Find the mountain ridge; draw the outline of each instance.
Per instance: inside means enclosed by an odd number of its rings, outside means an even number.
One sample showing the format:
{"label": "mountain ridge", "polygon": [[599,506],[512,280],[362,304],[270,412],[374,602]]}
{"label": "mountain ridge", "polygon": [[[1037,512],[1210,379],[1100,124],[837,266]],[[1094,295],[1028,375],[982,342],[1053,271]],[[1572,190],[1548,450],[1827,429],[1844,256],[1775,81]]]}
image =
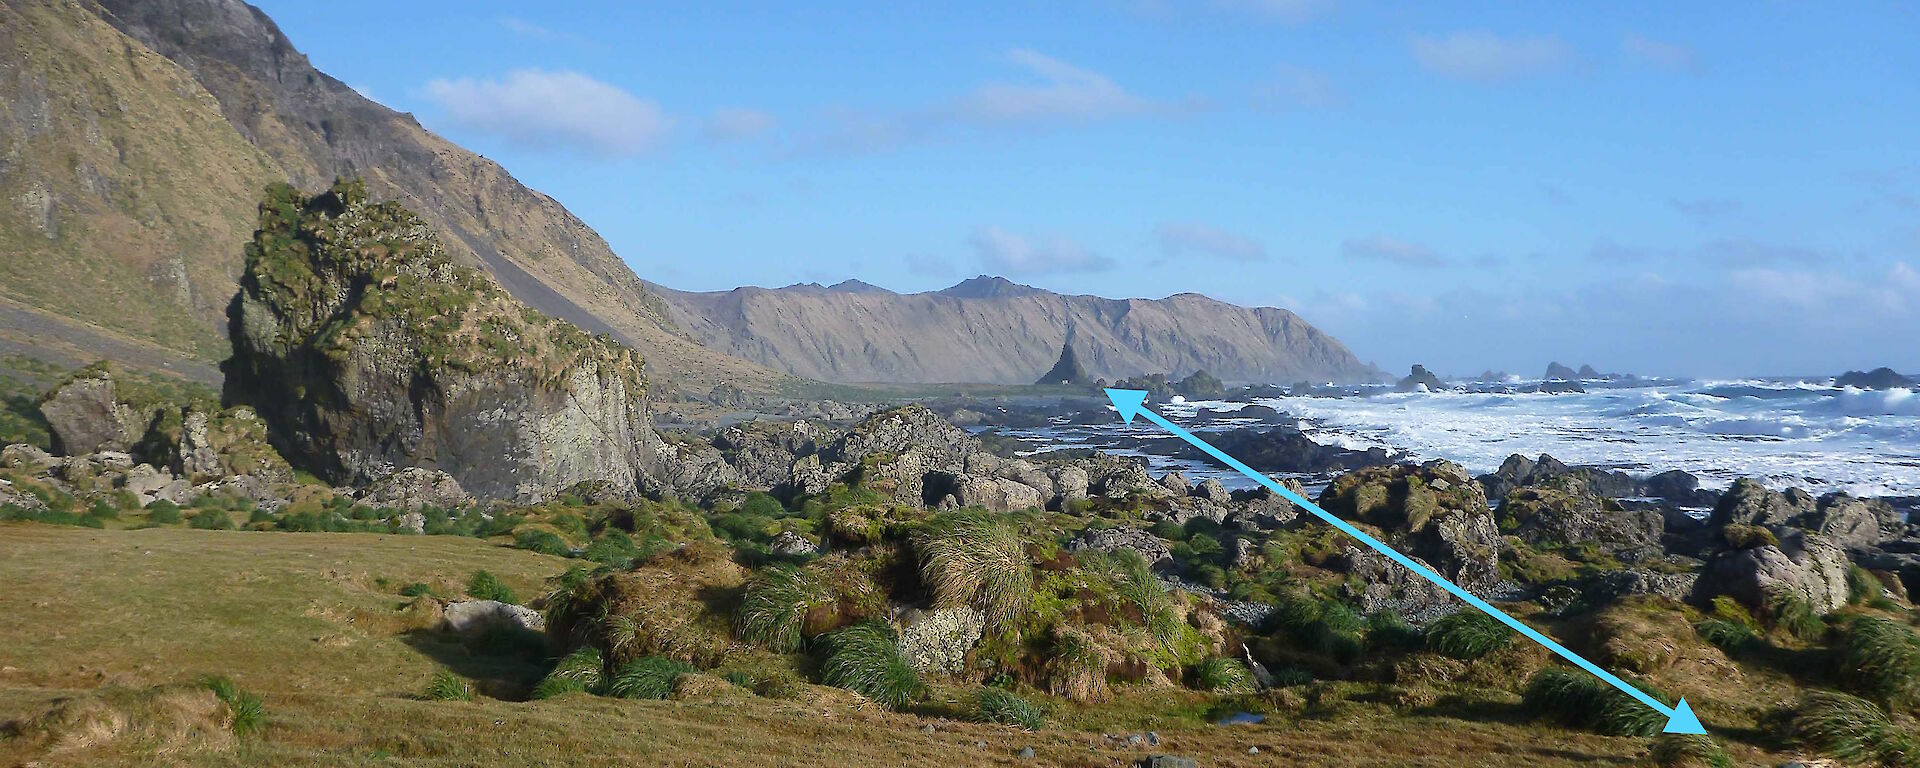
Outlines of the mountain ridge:
{"label": "mountain ridge", "polygon": [[1181,293],[1158,299],[1120,299],[1056,293],[983,274],[941,290],[905,294],[884,290],[835,290],[803,285],[772,289],[748,286],[725,291],[689,292],[649,282],[649,288],[668,305],[672,321],[706,346],[802,377],[845,383],[1031,383],[1056,363],[1069,326],[1078,326],[1081,361],[1090,375],[1113,379],[1149,373],[1185,375],[1204,369],[1223,379],[1242,382],[1349,381],[1375,378],[1378,371],[1358,360],[1345,346],[1285,308],[1241,307],[1195,293]]}

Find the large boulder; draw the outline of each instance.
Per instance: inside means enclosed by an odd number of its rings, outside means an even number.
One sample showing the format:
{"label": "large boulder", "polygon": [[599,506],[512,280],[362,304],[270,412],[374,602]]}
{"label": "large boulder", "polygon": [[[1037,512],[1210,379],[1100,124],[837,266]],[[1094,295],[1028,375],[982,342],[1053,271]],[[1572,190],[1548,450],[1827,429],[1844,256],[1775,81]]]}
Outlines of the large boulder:
{"label": "large boulder", "polygon": [[1776,526],[1787,525],[1802,515],[1816,511],[1817,505],[1812,496],[1797,488],[1791,488],[1784,492],[1773,491],[1758,481],[1748,478],[1738,478],[1720,498],[1710,517],[1710,524],[1716,527],[1733,524]]}
{"label": "large boulder", "polygon": [[1571,467],[1544,452],[1536,460],[1517,454],[1510,455],[1495,472],[1477,478],[1490,499],[1502,499],[1516,489],[1544,485],[1560,479],[1578,484],[1580,492],[1607,498],[1633,497],[1641,492],[1641,484],[1625,472],[1589,467]]}
{"label": "large boulder", "polygon": [[748,487],[762,489],[780,488],[792,479],[794,463],[802,457],[813,455],[818,449],[817,442],[827,435],[825,430],[807,420],[783,422],[753,422],[723,428],[714,438],[713,445],[740,476],[742,482]]}
{"label": "large boulder", "polygon": [[377,507],[385,507],[400,510],[412,510],[428,506],[449,510],[465,504],[471,499],[456,479],[442,471],[416,467],[410,467],[399,471],[375,483],[363,498],[364,503]]}
{"label": "large boulder", "polygon": [[825,451],[827,460],[855,463],[875,454],[898,456],[908,453],[920,454],[930,469],[963,469],[967,455],[980,451],[978,441],[925,407],[916,404],[876,413],[849,430]]}
{"label": "large boulder", "polygon": [[1561,478],[1543,487],[1520,488],[1508,494],[1499,508],[1498,518],[1501,531],[1515,535],[1533,546],[1554,548],[1592,544],[1612,553],[1622,560],[1632,562],[1659,555],[1665,516],[1655,508],[1631,510],[1587,492],[1584,485],[1570,478]]}
{"label": "large boulder", "polygon": [[[1355,603],[1363,614],[1369,615],[1388,610],[1411,623],[1424,623],[1456,610],[1459,601],[1443,588],[1374,550],[1349,547],[1344,554],[1344,566],[1349,578],[1345,586],[1346,596]],[[1415,562],[1432,570],[1431,564],[1414,557]]]}
{"label": "large boulder", "polygon": [[1771,593],[1783,589],[1803,600],[1821,615],[1846,605],[1850,595],[1846,577],[1849,563],[1846,553],[1839,547],[1821,536],[1790,529],[1780,537],[1777,545],[1765,544],[1725,553],[1709,563],[1700,585],[1705,597],[1729,595],[1749,606],[1766,606]]}
{"label": "large boulder", "polygon": [[477,634],[496,629],[523,630],[532,633],[544,633],[546,626],[542,614],[528,607],[491,600],[466,600],[449,603],[443,607],[440,630],[465,635]]}
{"label": "large boulder", "polygon": [[924,673],[948,676],[959,675],[967,671],[966,656],[982,637],[985,625],[984,615],[972,607],[960,606],[930,609],[908,608],[897,613],[896,620],[899,625],[899,645],[902,654],[909,664]]}
{"label": "large boulder", "polygon": [[135,408],[120,401],[116,379],[109,366],[99,365],[83,370],[51,392],[39,406],[48,425],[55,453],[67,456],[81,456],[103,451],[130,452],[144,437],[153,419],[152,411]]}
{"label": "large boulder", "polygon": [[1170,566],[1173,562],[1169,543],[1144,530],[1123,526],[1107,528],[1086,528],[1075,538],[1069,541],[1067,546],[1070,551],[1092,550],[1107,552],[1126,550],[1137,553],[1150,565],[1157,567]]}
{"label": "large boulder", "polygon": [[1844,493],[1835,493],[1821,498],[1815,511],[1802,517],[1797,521],[1800,526],[1818,534],[1848,550],[1858,550],[1868,548],[1899,538],[1905,530],[1906,524],[1896,509],[1883,500],[1855,498]]}
{"label": "large boulder", "polygon": [[1318,504],[1332,514],[1381,528],[1388,543],[1433,565],[1435,570],[1471,592],[1490,590],[1501,584],[1496,567],[1503,542],[1481,486],[1459,466],[1445,461],[1435,461],[1420,465],[1405,464],[1364,469],[1337,477],[1322,493]]}
{"label": "large boulder", "polygon": [[660,474],[660,440],[651,427],[641,361],[634,351],[606,337],[595,337],[516,302],[485,273],[452,263],[428,224],[396,203],[370,203],[359,183],[344,181],[312,198],[279,184],[268,193],[229,319],[234,356],[225,364],[227,401],[252,406],[270,427],[273,444],[290,460],[333,484],[362,486],[408,466],[443,470],[477,498],[541,501],[583,481],[636,492]]}
{"label": "large boulder", "polygon": [[292,470],[288,463],[270,444],[267,426],[250,408],[238,407],[211,414],[198,410],[187,411],[182,419],[176,463],[177,472],[191,483],[198,484],[234,476],[254,476],[273,483],[292,482]]}

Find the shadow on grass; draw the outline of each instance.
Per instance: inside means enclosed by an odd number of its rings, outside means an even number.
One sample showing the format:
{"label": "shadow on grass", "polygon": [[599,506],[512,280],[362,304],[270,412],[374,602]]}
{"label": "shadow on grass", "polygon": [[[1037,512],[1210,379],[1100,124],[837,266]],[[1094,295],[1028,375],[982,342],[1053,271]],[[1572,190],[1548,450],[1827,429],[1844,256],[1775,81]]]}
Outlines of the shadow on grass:
{"label": "shadow on grass", "polygon": [[533,688],[552,668],[555,662],[546,635],[517,627],[496,626],[476,633],[464,635],[436,631],[414,630],[403,635],[403,642],[456,674],[473,682],[478,693],[487,697],[510,701],[525,701]]}

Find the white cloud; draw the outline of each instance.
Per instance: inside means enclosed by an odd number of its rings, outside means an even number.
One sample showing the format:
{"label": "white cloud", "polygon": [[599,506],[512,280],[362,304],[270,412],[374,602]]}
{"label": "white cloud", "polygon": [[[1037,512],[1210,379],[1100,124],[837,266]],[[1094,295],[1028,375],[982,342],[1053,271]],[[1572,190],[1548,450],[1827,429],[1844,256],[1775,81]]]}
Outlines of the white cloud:
{"label": "white cloud", "polygon": [[1191,256],[1201,256],[1241,262],[1255,262],[1268,260],[1268,252],[1263,244],[1251,238],[1195,223],[1163,222],[1156,227],[1155,234],[1162,254],[1169,258],[1181,258]]}
{"label": "white cloud", "polygon": [[1285,64],[1276,67],[1274,77],[1258,88],[1258,95],[1263,102],[1276,106],[1302,108],[1322,108],[1337,107],[1345,104],[1345,96],[1328,75],[1318,71]]}
{"label": "white cloud", "polygon": [[1371,260],[1412,267],[1433,268],[1444,266],[1448,260],[1427,246],[1386,236],[1375,235],[1362,238],[1345,240],[1340,248],[1342,256],[1351,260]]}
{"label": "white cloud", "polygon": [[714,111],[705,121],[703,132],[709,140],[722,142],[747,140],[759,137],[772,130],[775,124],[774,118],[766,113],[755,110],[740,108],[723,108]]}
{"label": "white cloud", "polygon": [[666,135],[670,123],[657,104],[637,97],[619,87],[576,72],[525,69],[509,72],[503,79],[437,79],[425,84],[426,95],[455,123],[468,129],[493,134],[515,144],[541,149],[576,149],[609,156],[632,154],[655,146]]}
{"label": "white cloud", "polygon": [[1509,80],[1549,73],[1563,68],[1573,61],[1573,50],[1556,36],[1543,36],[1507,38],[1484,31],[1455,32],[1445,37],[1415,36],[1411,41],[1411,50],[1417,62],[1426,70],[1454,79],[1487,82]]}
{"label": "white cloud", "polygon": [[1094,253],[1066,238],[1054,236],[1030,237],[1009,232],[997,226],[989,226],[977,230],[968,237],[968,243],[988,271],[1005,275],[1098,271],[1113,268],[1112,260]]}
{"label": "white cloud", "polygon": [[1697,51],[1690,46],[1654,40],[1636,33],[1630,33],[1623,40],[1622,49],[1630,57],[1648,65],[1677,72],[1698,73],[1701,68]]}
{"label": "white cloud", "polygon": [[1017,49],[1007,53],[1007,59],[1036,78],[1039,82],[1021,83],[989,83],[981,86],[955,104],[953,112],[963,119],[985,122],[1003,122],[1041,120],[1087,120],[1141,113],[1152,108],[1151,103],[1130,93],[1106,76],[1027,49]]}

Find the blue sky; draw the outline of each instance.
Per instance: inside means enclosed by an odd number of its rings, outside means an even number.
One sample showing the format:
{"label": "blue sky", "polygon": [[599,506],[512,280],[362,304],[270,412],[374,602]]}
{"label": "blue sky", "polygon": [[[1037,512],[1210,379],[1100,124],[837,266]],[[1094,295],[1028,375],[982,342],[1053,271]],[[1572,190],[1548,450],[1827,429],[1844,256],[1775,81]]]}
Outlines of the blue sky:
{"label": "blue sky", "polygon": [[1711,375],[1819,373],[1885,364],[1920,370],[1920,45],[1920,7],[1887,3],[1436,4],[1293,0],[967,4],[751,4],[275,2],[261,5],[321,69],[506,167],[592,224],[643,278],[694,291],[857,278],[903,292],[936,289],[981,272],[1064,292],[1153,297],[1191,290],[1236,303],[1286,306],[1347,342],[1361,358],[1397,371],[1416,361],[1451,374],[1499,369],[1538,375],[1549,360],[1650,373]]}

